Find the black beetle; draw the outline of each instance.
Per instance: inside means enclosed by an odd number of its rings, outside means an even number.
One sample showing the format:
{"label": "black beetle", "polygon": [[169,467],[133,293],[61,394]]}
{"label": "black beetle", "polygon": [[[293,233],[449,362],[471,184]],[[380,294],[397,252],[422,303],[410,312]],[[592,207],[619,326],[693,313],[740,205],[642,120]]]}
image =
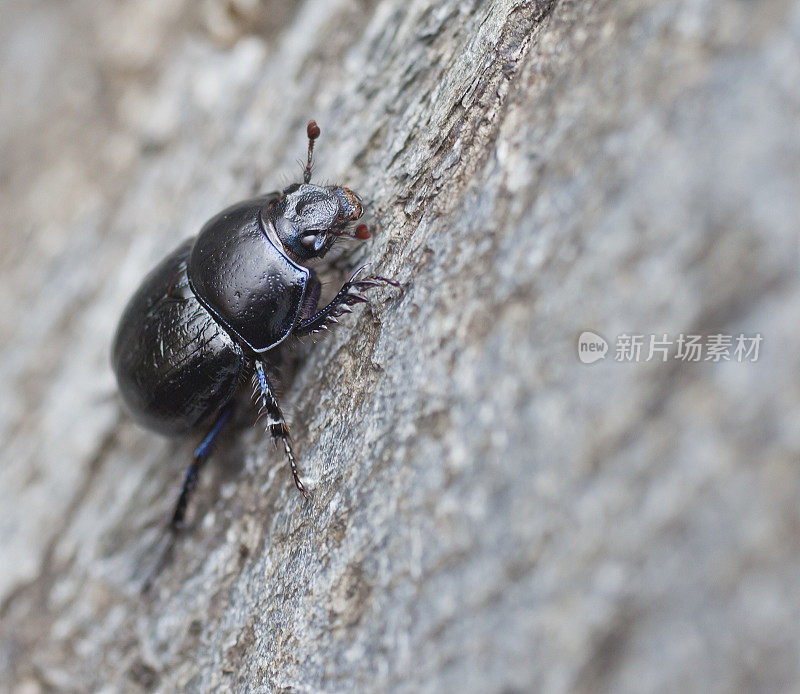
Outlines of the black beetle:
{"label": "black beetle", "polygon": [[321,132],[313,120],[307,126],[309,145],[303,183],[237,203],[208,220],[197,236],[183,243],[146,276],[124,310],[113,343],[112,362],[122,398],[137,422],[166,435],[186,435],[208,421],[210,430],[194,453],[170,522],[173,533],[182,527],[188,500],[196,484],[198,472],[212,450],[214,441],[230,417],[239,384],[252,372],[256,393],[273,439],[281,439],[298,491],[309,496],[300,478],[286,424],[266,370],[265,355],[291,336],[303,336],[325,329],[353,305],[368,301],[360,292],[384,283],[398,284],[383,277],[353,274],[327,306],[318,309],[321,285],[314,271],[302,263],[326,255],[338,237],[369,238],[365,225],[350,229],[363,213],[361,197],[346,187],[310,185],[314,142]]}

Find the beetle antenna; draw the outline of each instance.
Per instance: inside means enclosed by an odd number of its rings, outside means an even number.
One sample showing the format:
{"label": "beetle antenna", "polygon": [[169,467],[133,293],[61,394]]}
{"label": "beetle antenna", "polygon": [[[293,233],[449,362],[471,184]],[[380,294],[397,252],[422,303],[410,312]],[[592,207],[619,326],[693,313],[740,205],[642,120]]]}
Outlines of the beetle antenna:
{"label": "beetle antenna", "polygon": [[315,140],[319,137],[321,131],[315,120],[310,120],[307,126],[308,148],[307,163],[304,171],[303,180],[307,185],[311,180],[312,168],[312,159]]}

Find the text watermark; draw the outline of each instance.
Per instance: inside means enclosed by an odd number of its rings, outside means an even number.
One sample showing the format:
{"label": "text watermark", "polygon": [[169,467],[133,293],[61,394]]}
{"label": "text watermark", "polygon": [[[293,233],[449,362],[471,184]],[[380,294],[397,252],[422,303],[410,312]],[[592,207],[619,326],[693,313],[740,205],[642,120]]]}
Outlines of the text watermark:
{"label": "text watermark", "polygon": [[[713,334],[705,335],[681,333],[677,335],[624,333],[617,336],[614,346],[613,359],[618,362],[643,362],[676,360],[687,362],[712,362],[733,361],[742,363],[758,361],[763,336],[759,333],[751,334]],[[589,364],[605,358],[609,350],[609,343],[600,335],[591,331],[583,331],[578,338],[578,356],[581,362]]]}

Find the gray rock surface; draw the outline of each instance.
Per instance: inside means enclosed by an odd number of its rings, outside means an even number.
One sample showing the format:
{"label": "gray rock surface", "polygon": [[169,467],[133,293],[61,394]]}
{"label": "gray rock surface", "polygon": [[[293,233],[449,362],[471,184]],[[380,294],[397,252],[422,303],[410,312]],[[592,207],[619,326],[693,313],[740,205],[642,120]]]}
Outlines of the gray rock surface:
{"label": "gray rock surface", "polygon": [[[777,692],[800,687],[800,389],[798,247],[800,202],[800,3],[796,0],[415,1],[389,0],[65,2],[5,0],[0,28],[0,297],[0,442],[0,689],[27,693],[56,691]],[[191,511],[194,522],[148,597],[139,594],[194,441],[166,441],[135,427],[120,409],[106,357],[117,316],[144,271],[225,204],[296,178],[309,116],[322,125],[316,171],[364,193],[375,236],[342,264],[364,261],[405,283],[403,291],[383,290],[324,341],[298,347],[299,363],[283,397],[314,502],[296,494],[282,458],[243,414],[203,477]],[[614,361],[616,338],[622,334],[763,334],[758,362]],[[605,360],[586,366],[576,358],[577,336],[595,330],[613,343]]]}

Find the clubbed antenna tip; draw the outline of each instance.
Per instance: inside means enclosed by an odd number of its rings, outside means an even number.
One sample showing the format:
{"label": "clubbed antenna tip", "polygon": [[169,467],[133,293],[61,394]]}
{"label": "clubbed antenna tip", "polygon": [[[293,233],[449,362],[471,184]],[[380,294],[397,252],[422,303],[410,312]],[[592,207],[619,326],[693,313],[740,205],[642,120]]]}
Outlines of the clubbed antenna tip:
{"label": "clubbed antenna tip", "polygon": [[306,184],[310,182],[312,170],[312,160],[314,144],[315,140],[320,136],[321,131],[315,120],[310,120],[307,125],[308,151],[307,163],[304,171],[303,180]]}

